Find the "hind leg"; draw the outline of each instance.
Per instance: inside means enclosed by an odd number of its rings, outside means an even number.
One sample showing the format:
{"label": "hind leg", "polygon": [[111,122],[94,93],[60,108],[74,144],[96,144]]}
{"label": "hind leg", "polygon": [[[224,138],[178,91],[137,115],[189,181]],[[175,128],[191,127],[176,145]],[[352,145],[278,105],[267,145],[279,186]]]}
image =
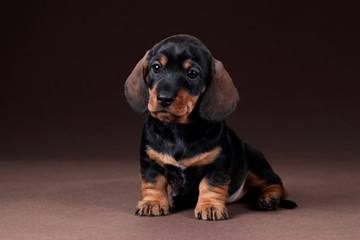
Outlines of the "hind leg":
{"label": "hind leg", "polygon": [[281,183],[272,183],[272,182],[262,178],[258,175],[250,171],[246,178],[246,187],[249,191],[251,202],[256,209],[266,211],[271,210],[275,210],[279,205],[283,197],[284,193]]}
{"label": "hind leg", "polygon": [[285,194],[281,180],[279,176],[275,174],[270,165],[262,153],[256,149],[246,144],[246,152],[248,160],[249,166],[249,171],[246,178],[246,186],[252,196],[250,198],[256,209],[261,210],[275,210],[279,205]]}
{"label": "hind leg", "polygon": [[281,201],[283,194],[282,186],[278,184],[273,184],[264,187],[260,189],[261,194],[258,200],[257,205],[258,209],[261,210],[275,210],[279,205]]}

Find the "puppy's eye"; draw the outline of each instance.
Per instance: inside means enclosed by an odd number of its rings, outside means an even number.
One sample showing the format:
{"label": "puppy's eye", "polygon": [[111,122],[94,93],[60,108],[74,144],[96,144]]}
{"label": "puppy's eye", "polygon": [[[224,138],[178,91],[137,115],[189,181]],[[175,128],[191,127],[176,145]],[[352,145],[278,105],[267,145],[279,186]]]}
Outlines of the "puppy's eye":
{"label": "puppy's eye", "polygon": [[194,79],[198,77],[199,73],[193,69],[189,69],[187,72],[188,77],[192,79]]}
{"label": "puppy's eye", "polygon": [[156,63],[152,65],[153,72],[155,73],[159,73],[161,70],[161,65]]}

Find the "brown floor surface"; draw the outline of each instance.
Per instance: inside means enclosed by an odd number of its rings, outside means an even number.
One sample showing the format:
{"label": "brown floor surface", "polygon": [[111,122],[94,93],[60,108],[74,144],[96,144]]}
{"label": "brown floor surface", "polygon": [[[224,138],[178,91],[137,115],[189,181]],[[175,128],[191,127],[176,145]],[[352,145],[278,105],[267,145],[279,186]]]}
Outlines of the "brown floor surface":
{"label": "brown floor surface", "polygon": [[298,203],[299,208],[292,210],[281,209],[270,212],[251,211],[247,205],[236,203],[228,206],[230,220],[215,222],[199,221],[194,218],[192,209],[173,213],[164,217],[139,217],[134,215],[135,206],[140,197],[139,190],[140,181],[138,170],[139,166],[136,153],[123,159],[114,157],[88,159],[75,156],[64,158],[36,160],[17,159],[9,161],[4,159],[0,161],[0,240],[29,239],[154,239],[320,239],[360,239],[360,206],[359,201],[360,187],[359,162],[356,155],[352,157],[348,155],[328,157],[308,156],[305,161],[303,157],[294,157],[290,160],[277,157],[271,160],[272,166],[282,178],[289,192],[289,196]]}

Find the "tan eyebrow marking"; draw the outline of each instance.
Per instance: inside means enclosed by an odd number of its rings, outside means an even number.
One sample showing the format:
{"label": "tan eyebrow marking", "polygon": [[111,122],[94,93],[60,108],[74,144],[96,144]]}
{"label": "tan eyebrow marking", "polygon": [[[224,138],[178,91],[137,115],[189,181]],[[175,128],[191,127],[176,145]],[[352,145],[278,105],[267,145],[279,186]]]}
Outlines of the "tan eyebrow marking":
{"label": "tan eyebrow marking", "polygon": [[193,167],[199,167],[204,166],[211,163],[217,158],[221,151],[221,147],[217,147],[207,152],[199,154],[189,158],[183,159],[179,161],[175,161],[177,160],[171,156],[167,154],[160,153],[148,147],[147,151],[146,152],[150,159],[154,160],[156,162],[162,166],[167,165],[172,165],[180,168]]}
{"label": "tan eyebrow marking", "polygon": [[187,60],[185,61],[184,61],[183,65],[184,69],[186,69],[190,68],[193,64],[191,61]]}
{"label": "tan eyebrow marking", "polygon": [[165,56],[161,56],[159,59],[160,64],[163,66],[167,63],[167,58]]}

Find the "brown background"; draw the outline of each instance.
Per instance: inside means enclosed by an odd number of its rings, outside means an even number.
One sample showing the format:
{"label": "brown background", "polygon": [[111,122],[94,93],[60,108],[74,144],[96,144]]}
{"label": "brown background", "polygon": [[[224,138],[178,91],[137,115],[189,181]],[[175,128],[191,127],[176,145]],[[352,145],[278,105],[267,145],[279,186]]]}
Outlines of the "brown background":
{"label": "brown background", "polygon": [[[111,2],[97,1],[23,1],[0,1],[0,59],[1,63],[0,80],[0,239],[144,239],[220,239],[317,239],[359,239],[360,158],[359,63],[358,8],[343,2],[320,1],[222,1],[188,1],[117,1]],[[214,223],[196,221],[190,209],[158,218],[142,218],[134,216],[135,205],[140,198],[140,188],[138,150],[144,117],[136,115],[127,105],[123,92],[123,84],[137,62],[152,45],[171,34],[186,33],[198,36],[209,48],[215,57],[223,62],[239,90],[241,101],[236,111],[226,121],[240,137],[263,151],[276,171],[282,178],[291,198],[300,205],[296,210],[279,210],[272,212],[257,212],[242,204],[228,205],[230,220]]]}
{"label": "brown background", "polygon": [[128,108],[123,92],[123,84],[135,64],[152,45],[171,34],[186,33],[198,36],[209,48],[215,57],[223,61],[240,92],[241,100],[236,112],[228,120],[229,125],[235,129],[242,138],[266,150],[277,148],[284,155],[289,149],[295,154],[302,154],[306,151],[318,154],[331,154],[337,152],[358,152],[359,123],[359,58],[356,13],[351,5],[330,3],[322,4],[290,3],[274,1],[253,1],[236,5],[231,1],[193,3],[189,2],[149,1],[141,3],[118,2],[106,3],[66,1],[56,2],[2,3],[1,43],[1,158],[27,158],[34,154],[43,157],[71,154],[116,154],[121,161],[121,154],[132,153],[138,143],[143,118],[139,117]]}

